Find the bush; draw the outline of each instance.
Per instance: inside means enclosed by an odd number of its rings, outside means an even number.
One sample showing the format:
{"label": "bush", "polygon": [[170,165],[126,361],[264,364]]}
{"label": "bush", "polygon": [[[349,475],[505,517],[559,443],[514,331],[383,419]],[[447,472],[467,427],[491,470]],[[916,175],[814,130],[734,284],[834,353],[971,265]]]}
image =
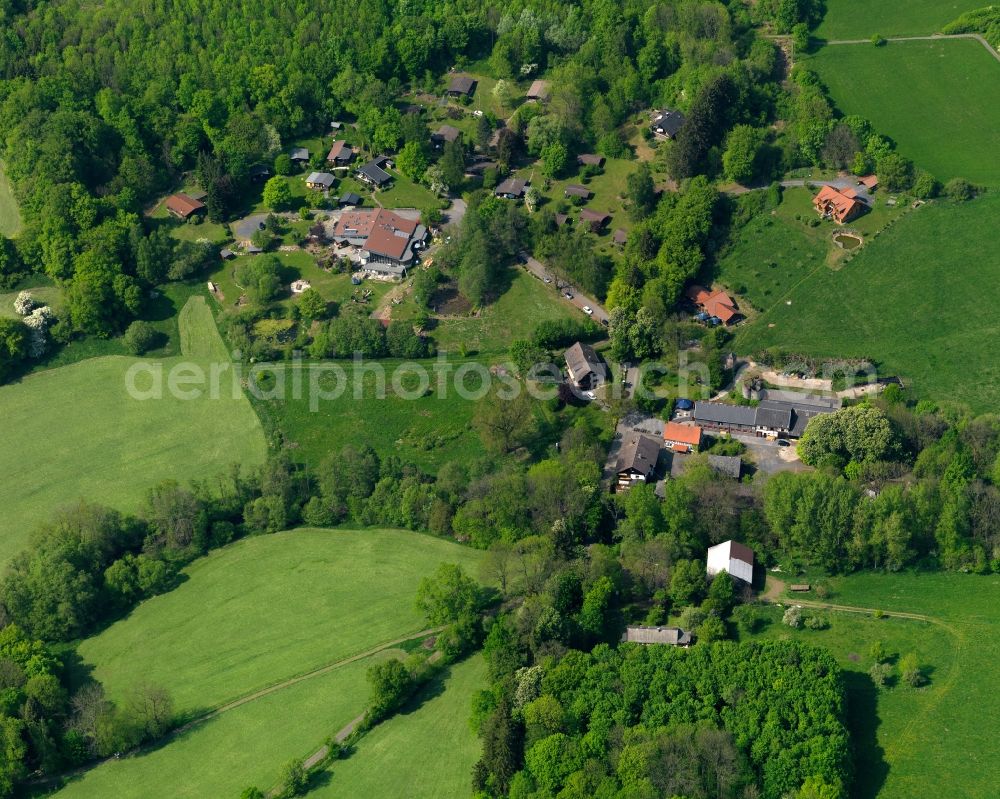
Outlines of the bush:
{"label": "bush", "polygon": [[123,343],[128,351],[134,355],[142,355],[154,348],[159,336],[156,330],[147,322],[138,320],[131,323],[123,335]]}
{"label": "bush", "polygon": [[885,686],[892,674],[892,667],[886,663],[876,663],[869,669],[869,674],[875,686],[880,688]]}
{"label": "bush", "polygon": [[874,46],[879,47],[883,46],[887,44],[887,40],[882,36],[878,34],[876,34],[871,37],[871,41]]}
{"label": "bush", "polygon": [[945,195],[951,199],[960,201],[964,201],[972,199],[978,194],[978,188],[966,180],[961,178],[954,178],[947,183],[944,188]]}
{"label": "bush", "polygon": [[830,625],[829,620],[824,616],[811,616],[806,618],[804,623],[806,628],[813,630],[818,630],[827,629]]}
{"label": "bush", "polygon": [[786,625],[795,629],[801,628],[803,623],[801,611],[798,607],[790,607],[783,613],[782,622]]}

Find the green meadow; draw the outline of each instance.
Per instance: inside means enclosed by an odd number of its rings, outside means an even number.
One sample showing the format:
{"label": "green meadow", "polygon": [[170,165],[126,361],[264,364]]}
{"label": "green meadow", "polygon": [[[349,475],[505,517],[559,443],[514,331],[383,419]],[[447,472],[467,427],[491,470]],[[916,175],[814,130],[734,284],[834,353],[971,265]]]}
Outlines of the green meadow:
{"label": "green meadow", "polygon": [[[6,477],[0,484],[0,505],[5,511],[0,526],[0,562],[5,562],[25,546],[31,530],[61,506],[84,500],[106,504],[126,512],[138,509],[148,489],[166,478],[181,481],[216,477],[235,461],[249,468],[263,462],[266,444],[259,421],[245,396],[225,391],[214,401],[206,396],[188,400],[174,398],[166,390],[162,399],[138,400],[128,395],[125,376],[137,362],[153,368],[161,362],[164,373],[179,362],[189,362],[206,370],[213,361],[228,363],[228,356],[204,297],[193,297],[184,305],[178,321],[182,355],[158,361],[121,356],[98,357],[28,375],[22,381],[0,387],[0,416],[16,421],[17,434],[0,439],[0,469]],[[149,376],[136,379],[139,388],[152,385]]]}
{"label": "green meadow", "polygon": [[[899,152],[942,181],[958,177],[989,186],[1000,186],[1000,64],[977,40],[958,40],[894,42],[878,48],[869,45],[827,46],[805,62],[821,76],[839,110],[845,114],[858,114],[870,120],[878,132],[895,140]],[[890,3],[876,3],[872,6],[894,6]]]}
{"label": "green meadow", "polygon": [[475,575],[481,552],[426,535],[398,530],[302,530],[245,539],[195,561],[184,570],[185,582],[177,589],[144,602],[125,619],[78,646],[82,662],[115,698],[141,682],[150,682],[168,688],[181,714],[206,710],[312,670],[367,651],[386,642],[419,632],[426,625],[413,605],[418,582],[443,562],[459,563]]}
{"label": "green meadow", "polygon": [[917,396],[961,401],[980,412],[1000,407],[1000,372],[992,346],[1000,332],[1000,325],[985,310],[1000,300],[1000,253],[993,234],[1000,211],[1000,197],[990,195],[965,203],[938,201],[913,211],[865,244],[858,255],[837,271],[821,267],[773,290],[763,311],[739,330],[735,344],[741,352],[753,353],[776,345],[789,352],[820,357],[865,357],[875,359],[882,375],[900,375]]}
{"label": "green meadow", "polygon": [[310,795],[311,799],[335,799],[348,796],[387,799],[401,795],[403,785],[408,799],[436,799],[471,795],[471,769],[481,754],[481,744],[469,725],[473,695],[486,686],[485,664],[481,656],[476,654],[465,661],[450,667],[446,675],[429,689],[430,697],[419,697],[397,715],[366,733],[348,759],[333,761],[317,781],[322,785]]}
{"label": "green meadow", "polygon": [[367,694],[365,672],[374,662],[393,655],[402,656],[401,650],[389,650],[282,689],[223,713],[167,739],[164,744],[118,760],[109,760],[73,779],[54,795],[61,799],[177,799],[236,799],[244,788],[254,785],[265,791],[278,784],[282,767],[291,760],[308,757],[330,736],[362,712]]}
{"label": "green meadow", "polygon": [[929,35],[939,31],[948,23],[959,17],[962,13],[989,5],[981,0],[899,0],[893,3],[880,0],[825,0],[826,12],[824,18],[815,31],[815,35],[826,40],[851,39],[867,39],[874,35],[895,36]]}
{"label": "green meadow", "polygon": [[[937,796],[990,797],[1000,783],[1000,763],[987,742],[996,739],[1000,722],[1000,695],[995,689],[996,664],[1000,658],[1000,575],[980,576],[947,573],[903,574],[864,573],[831,580],[833,592],[829,602],[883,610],[887,618],[877,619],[849,614],[833,614],[830,631],[802,632],[828,644],[849,671],[849,684],[860,705],[852,723],[861,753],[856,794],[861,799],[918,799]],[[874,636],[873,625],[889,651],[901,655],[914,651],[925,668],[929,683],[920,689],[898,686],[871,695],[872,685],[866,685],[863,673],[870,665],[864,646]],[[934,624],[892,617],[894,611],[924,614],[934,619]],[[854,652],[862,656],[858,662],[848,657]],[[855,691],[869,692],[868,698]]]}

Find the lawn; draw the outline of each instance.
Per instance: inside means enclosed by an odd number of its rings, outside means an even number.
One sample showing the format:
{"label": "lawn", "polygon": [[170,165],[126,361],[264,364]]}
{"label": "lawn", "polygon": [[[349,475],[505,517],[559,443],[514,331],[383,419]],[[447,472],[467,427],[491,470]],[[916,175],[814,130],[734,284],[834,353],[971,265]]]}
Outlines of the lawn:
{"label": "lawn", "polygon": [[826,0],[826,15],[815,31],[816,36],[827,40],[850,39],[867,39],[874,35],[893,36],[928,35],[937,32],[964,12],[988,5],[984,0],[899,0],[895,2],[864,0]]}
{"label": "lawn", "polygon": [[[55,286],[39,286],[25,289],[33,296],[37,303],[48,305],[57,311],[61,307],[62,299],[62,290]],[[0,292],[0,317],[13,318],[23,318],[15,312],[13,305],[16,298],[20,294],[20,290],[9,292]]]}
{"label": "lawn", "polygon": [[[263,461],[266,445],[259,421],[244,396],[234,397],[226,391],[216,400],[206,397],[185,401],[172,397],[165,390],[163,399],[141,401],[131,398],[126,390],[125,374],[138,359],[122,356],[105,356],[31,374],[17,383],[0,387],[0,417],[18,420],[18,435],[0,439],[0,469],[6,477],[0,484],[0,507],[5,508],[0,527],[0,564],[23,548],[32,529],[60,506],[81,499],[103,503],[125,511],[137,510],[147,490],[163,479],[203,479],[216,476],[234,461],[251,467]],[[163,360],[164,372],[182,360],[206,368],[211,361],[229,361],[204,298],[194,297],[185,305],[178,322],[182,341],[187,343],[182,356]]]}
{"label": "lawn", "polygon": [[[546,285],[525,270],[511,268],[509,286],[496,301],[479,310],[478,315],[440,319],[430,333],[439,348],[454,354],[464,345],[467,352],[482,355],[505,355],[512,340],[529,338],[537,324],[544,320],[573,318],[582,319],[583,313],[560,298],[551,285]],[[411,294],[407,299],[393,310],[393,318],[410,319],[417,310]]]}
{"label": "lawn", "polygon": [[168,687],[181,713],[210,708],[318,667],[364,652],[388,641],[419,631],[426,625],[413,604],[418,581],[443,562],[460,563],[475,575],[481,552],[414,532],[387,530],[301,530],[243,540],[196,561],[185,570],[186,582],[174,591],[144,602],[127,618],[79,645],[80,656],[113,697],[119,697],[137,683],[147,681]]}
{"label": "lawn", "polygon": [[[376,399],[377,378],[373,372],[362,374],[354,381],[352,362],[346,361],[330,364],[345,369],[348,383],[341,396],[334,399],[323,399],[336,389],[338,377],[328,373],[310,371],[303,379],[302,397],[294,399],[289,391],[286,400],[257,401],[259,411],[273,420],[285,435],[293,457],[316,466],[328,453],[335,453],[348,444],[359,446],[370,445],[383,457],[394,455],[432,472],[450,459],[469,460],[482,456],[481,443],[471,424],[475,403],[458,397],[451,376],[467,359],[449,358],[443,370],[430,372],[430,393],[414,398],[399,395],[392,387],[392,374],[399,361],[385,360],[364,366],[384,370],[386,391],[383,399]],[[418,378],[411,374],[401,378],[400,386],[406,391],[416,390]],[[311,403],[309,387],[314,377],[323,395],[315,392],[316,401]],[[437,391],[438,374],[444,375],[446,390],[443,394]],[[467,383],[472,390],[478,385],[470,375]],[[434,361],[424,361],[427,369],[433,369]],[[308,371],[317,367],[306,365]],[[355,386],[360,393],[356,399]]]}
{"label": "lawn", "polygon": [[365,671],[375,662],[393,654],[403,656],[401,650],[389,650],[288,687],[224,713],[190,729],[157,748],[132,757],[108,761],[82,775],[54,795],[62,799],[145,799],[168,796],[172,799],[237,798],[241,790],[253,784],[265,791],[279,781],[281,769],[290,759],[307,757],[326,739],[362,712],[367,694]]}
{"label": "lawn", "polygon": [[838,108],[845,114],[858,114],[871,120],[876,130],[896,141],[900,152],[944,182],[957,176],[986,185],[1000,187],[1000,64],[975,40],[896,42],[880,48],[864,45],[824,47],[807,63],[820,74]]}
{"label": "lawn", "polygon": [[[876,757],[861,758],[857,796],[863,799],[920,799],[945,795],[967,797],[993,797],[1000,782],[1000,763],[984,741],[995,740],[1000,732],[1000,695],[995,689],[996,664],[1000,656],[1000,578],[944,573],[920,574],[888,574],[865,573],[832,580],[832,603],[884,609],[890,618],[878,621],[860,616],[833,615],[830,631],[794,633],[829,645],[845,667],[861,673],[870,665],[863,648],[871,637],[872,625],[879,625],[890,652],[916,652],[929,668],[930,685],[918,690],[898,687],[874,696],[877,705],[869,711],[862,707],[868,718],[859,740],[863,752],[874,728]],[[926,614],[941,622],[935,625],[891,618],[893,610]],[[848,681],[858,690],[865,686],[861,674]],[[856,665],[844,659],[851,651],[863,655]]]}
{"label": "lawn", "polygon": [[[832,237],[841,227],[827,220],[814,227],[809,225],[818,218],[811,202],[814,191],[807,188],[791,188],[784,191],[781,204],[772,212],[759,215],[737,233],[717,264],[714,279],[750,303],[754,309],[764,310],[781,301],[794,286],[822,267],[839,266],[848,252],[834,246]],[[871,212],[851,222],[846,228],[869,237],[905,212],[901,209],[886,207],[887,194],[876,196]]]}
{"label": "lawn", "polygon": [[[568,213],[576,225],[580,207],[609,213],[612,217],[600,239],[606,252],[611,250],[611,234],[615,228],[631,229],[632,224],[625,207],[623,196],[627,190],[627,179],[639,166],[639,161],[620,159],[607,159],[601,173],[584,182],[577,167],[572,166],[569,175],[550,182],[550,188],[543,190],[544,179],[536,164],[516,171],[517,176],[530,181],[540,192],[545,199],[541,207]],[[577,207],[564,196],[565,187],[570,184],[584,185],[594,194],[583,206]]]}
{"label": "lawn", "polygon": [[13,195],[12,187],[1,164],[0,166],[0,235],[8,237],[15,237],[21,228],[21,220],[17,202]]}
{"label": "lawn", "polygon": [[1000,207],[1000,196],[988,196],[963,204],[940,201],[911,212],[867,244],[856,258],[839,270],[818,269],[778,298],[751,323],[740,329],[735,343],[739,352],[752,353],[776,345],[790,352],[820,357],[868,357],[876,360],[882,375],[901,375],[918,396],[962,401],[980,412],[1000,407],[1000,370],[993,353],[993,343],[1000,332],[1000,323],[982,310],[1000,302],[1000,251],[991,245]]}
{"label": "lawn", "polygon": [[437,799],[470,795],[470,772],[481,752],[479,740],[469,727],[472,699],[476,691],[485,687],[485,669],[482,657],[478,654],[452,667],[441,685],[434,687],[439,693],[413,707],[409,707],[365,736],[348,759],[333,762],[324,775],[329,780],[310,795],[311,799],[333,799],[337,797],[367,797],[371,799],[392,799],[401,795],[401,786],[406,786],[405,795],[410,799]]}

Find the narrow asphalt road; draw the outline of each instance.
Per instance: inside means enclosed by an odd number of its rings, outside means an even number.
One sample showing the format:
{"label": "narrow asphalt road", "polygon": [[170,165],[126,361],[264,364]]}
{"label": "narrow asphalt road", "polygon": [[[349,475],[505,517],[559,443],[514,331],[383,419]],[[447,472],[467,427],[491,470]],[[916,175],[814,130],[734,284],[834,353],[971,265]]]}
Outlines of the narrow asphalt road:
{"label": "narrow asphalt road", "polygon": [[[526,261],[523,266],[532,274],[541,280],[550,279],[552,290],[558,291],[560,297],[582,311],[585,306],[593,310],[592,318],[599,322],[609,322],[609,316],[605,308],[592,298],[587,296],[571,285],[559,284],[562,288],[556,289],[557,280],[544,264],[525,252],[521,252],[521,258]],[[567,290],[571,295],[571,299],[564,297]]]}

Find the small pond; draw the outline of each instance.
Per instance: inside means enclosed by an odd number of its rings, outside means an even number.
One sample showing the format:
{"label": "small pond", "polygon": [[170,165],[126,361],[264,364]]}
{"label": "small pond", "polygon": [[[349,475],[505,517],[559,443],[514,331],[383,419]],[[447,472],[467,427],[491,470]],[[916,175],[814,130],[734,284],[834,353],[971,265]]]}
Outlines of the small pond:
{"label": "small pond", "polygon": [[862,238],[856,234],[846,233],[838,233],[833,236],[834,243],[841,248],[847,250],[852,250],[861,246],[863,242]]}

